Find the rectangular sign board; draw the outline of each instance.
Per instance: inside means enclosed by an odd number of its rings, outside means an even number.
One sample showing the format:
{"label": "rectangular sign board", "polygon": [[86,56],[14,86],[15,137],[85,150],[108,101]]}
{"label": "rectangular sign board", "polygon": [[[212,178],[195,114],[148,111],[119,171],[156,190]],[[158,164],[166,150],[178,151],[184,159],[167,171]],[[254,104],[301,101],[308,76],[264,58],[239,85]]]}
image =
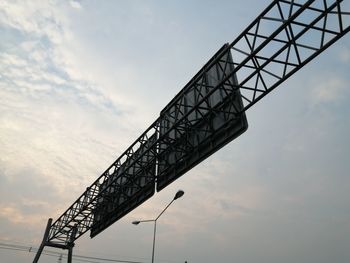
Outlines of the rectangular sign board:
{"label": "rectangular sign board", "polygon": [[244,112],[242,112],[243,104],[240,92],[237,86],[237,80],[234,74],[227,78],[228,74],[234,69],[230,50],[226,43],[213,57],[164,109],[160,115],[160,127],[158,143],[158,158],[157,191],[159,191],[181,176],[196,165],[247,130],[248,126],[247,120]]}
{"label": "rectangular sign board", "polygon": [[242,112],[243,104],[235,75],[228,77],[234,68],[230,51],[226,43],[213,57],[163,110],[157,121],[159,129],[144,142],[114,171],[109,180],[100,185],[100,190],[94,211],[94,217],[90,236],[94,237],[122,217],[151,197],[154,193],[156,184],[157,191],[159,191],[181,176],[196,165],[247,130],[248,126],[247,120],[244,112]]}
{"label": "rectangular sign board", "polygon": [[[94,217],[92,226],[90,236],[94,237],[116,221],[125,215],[148,199],[155,193],[155,183],[156,163],[155,152],[156,133],[150,137],[148,141],[144,143],[129,157],[123,163],[114,173],[111,177],[111,180],[100,186],[100,192],[94,212]],[[112,184],[108,182],[113,181]]]}

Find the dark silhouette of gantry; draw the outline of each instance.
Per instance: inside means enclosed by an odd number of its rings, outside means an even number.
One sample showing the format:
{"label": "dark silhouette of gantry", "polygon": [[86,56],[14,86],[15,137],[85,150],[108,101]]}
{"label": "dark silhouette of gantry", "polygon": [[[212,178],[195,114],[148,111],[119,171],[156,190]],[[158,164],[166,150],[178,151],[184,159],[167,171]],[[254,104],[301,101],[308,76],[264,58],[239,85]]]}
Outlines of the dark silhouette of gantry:
{"label": "dark silhouette of gantry", "polygon": [[218,51],[161,112],[159,116],[123,154],[99,177],[85,191],[52,225],[49,219],[42,244],[33,262],[37,262],[44,246],[51,246],[69,250],[68,262],[70,263],[74,241],[90,229],[92,238],[148,199],[157,191],[161,190],[213,153],[243,133],[248,127],[245,112],[296,72],[350,31],[350,12],[344,10],[343,0],[306,0],[302,1],[284,0],[274,0],[232,43],[223,45]]}

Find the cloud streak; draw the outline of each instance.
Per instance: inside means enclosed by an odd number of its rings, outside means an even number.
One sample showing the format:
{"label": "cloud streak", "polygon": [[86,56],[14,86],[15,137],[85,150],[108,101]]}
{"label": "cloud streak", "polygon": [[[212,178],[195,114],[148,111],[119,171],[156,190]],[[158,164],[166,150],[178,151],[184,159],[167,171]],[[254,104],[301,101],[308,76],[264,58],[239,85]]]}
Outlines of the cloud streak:
{"label": "cloud streak", "polygon": [[[13,33],[14,38],[4,39],[11,42],[12,46],[0,45],[0,69],[1,73],[0,84],[0,150],[2,201],[0,205],[0,216],[2,220],[8,220],[7,224],[22,225],[27,223],[40,232],[41,224],[50,216],[57,217],[103,170],[115,159],[115,154],[125,149],[129,130],[128,126],[120,127],[119,123],[125,122],[123,110],[101,92],[101,88],[94,82],[84,79],[82,73],[77,77],[67,61],[73,56],[64,44],[73,38],[66,11],[69,6],[55,1],[45,2],[22,1],[18,3],[13,1],[1,1],[0,30]],[[78,2],[70,2],[76,10],[80,5]]]}

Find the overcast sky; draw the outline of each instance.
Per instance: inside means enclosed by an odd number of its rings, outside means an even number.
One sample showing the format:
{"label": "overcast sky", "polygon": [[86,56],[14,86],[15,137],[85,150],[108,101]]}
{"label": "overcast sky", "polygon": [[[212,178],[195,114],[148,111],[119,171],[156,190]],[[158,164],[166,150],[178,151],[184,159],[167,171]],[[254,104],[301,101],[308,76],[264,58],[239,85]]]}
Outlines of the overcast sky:
{"label": "overcast sky", "polygon": [[[174,1],[166,0],[112,1],[0,0],[0,242],[38,247],[49,216],[56,220],[76,199],[157,117],[160,111],[222,45],[233,40],[268,4],[270,0],[222,1],[206,0]],[[246,133],[209,158],[93,239],[87,234],[77,240],[74,254],[151,262],[153,224],[131,225],[132,220],[152,219],[166,206],[178,189],[184,189],[185,195],[176,201],[158,221],[155,262],[179,262],[292,263],[350,263],[350,88],[350,35],[347,35],[253,107],[247,113],[249,127]],[[33,253],[0,249],[1,262],[30,262],[35,257]],[[58,258],[42,256],[40,263],[57,262]]]}

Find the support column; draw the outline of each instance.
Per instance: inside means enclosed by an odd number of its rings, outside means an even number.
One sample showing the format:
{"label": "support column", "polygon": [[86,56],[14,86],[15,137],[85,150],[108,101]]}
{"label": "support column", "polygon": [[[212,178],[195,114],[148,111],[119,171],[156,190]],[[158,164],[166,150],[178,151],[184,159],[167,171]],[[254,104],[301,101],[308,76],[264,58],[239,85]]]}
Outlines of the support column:
{"label": "support column", "polygon": [[39,248],[33,261],[33,263],[37,263],[40,257],[44,247],[46,245],[48,237],[52,222],[52,218],[49,218],[48,221],[45,231],[44,236]]}
{"label": "support column", "polygon": [[77,231],[77,225],[75,225],[72,231],[72,234],[71,234],[69,242],[67,246],[68,248],[68,254],[67,263],[72,263],[73,248],[75,244],[74,243],[75,238]]}
{"label": "support column", "polygon": [[73,247],[74,246],[68,248],[68,254],[67,263],[72,263],[72,255],[73,251]]}

